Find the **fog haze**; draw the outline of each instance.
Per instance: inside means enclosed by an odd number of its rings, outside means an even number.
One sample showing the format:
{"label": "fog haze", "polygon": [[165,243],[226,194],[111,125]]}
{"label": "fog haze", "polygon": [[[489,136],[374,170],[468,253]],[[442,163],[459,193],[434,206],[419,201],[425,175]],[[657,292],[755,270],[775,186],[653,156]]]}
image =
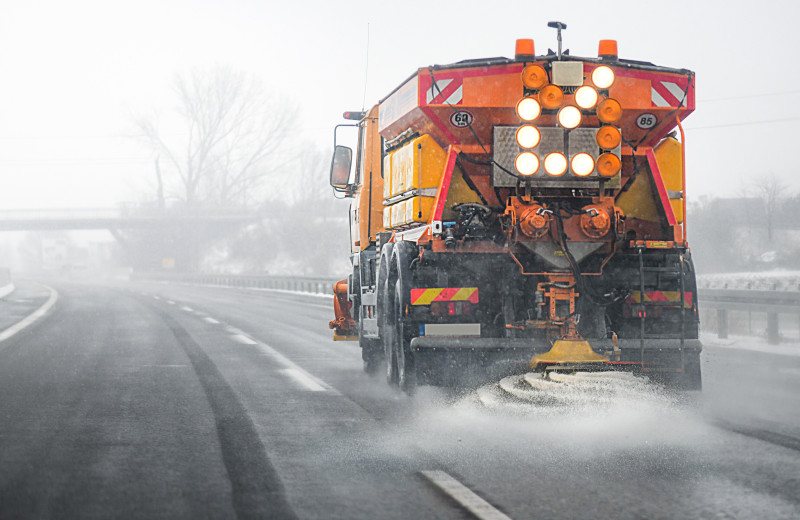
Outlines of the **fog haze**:
{"label": "fog haze", "polygon": [[791,52],[800,47],[800,38],[793,26],[799,8],[786,2],[763,2],[758,10],[743,2],[677,2],[659,5],[635,2],[577,2],[553,7],[501,1],[491,9],[476,1],[432,4],[413,1],[390,6],[372,2],[321,2],[285,3],[245,1],[106,2],[82,0],[68,3],[49,1],[20,3],[3,9],[0,25],[0,66],[5,76],[0,85],[0,166],[7,189],[0,191],[0,208],[62,207],[106,207],[131,200],[152,181],[152,151],[131,139],[136,114],[168,110],[174,103],[170,90],[176,73],[220,65],[255,74],[303,108],[292,140],[304,147],[330,148],[332,131],[342,111],[376,103],[418,67],[472,58],[513,55],[515,38],[533,37],[539,54],[556,45],[554,32],[545,23],[556,18],[568,24],[563,43],[574,55],[594,56],[599,38],[617,38],[621,57],[694,70],[697,74],[697,109],[687,122],[688,195],[739,196],[751,177],[772,172],[783,178],[794,192],[799,186],[792,167],[787,168],[783,154],[800,128],[800,112],[795,103],[799,72],[790,63]]}

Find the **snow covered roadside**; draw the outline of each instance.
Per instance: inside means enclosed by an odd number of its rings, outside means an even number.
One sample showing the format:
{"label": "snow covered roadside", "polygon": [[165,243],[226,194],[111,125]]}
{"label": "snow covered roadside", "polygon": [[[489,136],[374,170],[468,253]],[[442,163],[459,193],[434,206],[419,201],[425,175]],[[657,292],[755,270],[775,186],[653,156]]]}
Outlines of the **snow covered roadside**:
{"label": "snow covered roadside", "polygon": [[700,332],[700,339],[704,347],[709,347],[726,348],[781,355],[800,357],[800,340],[795,339],[786,341],[776,345],[769,345],[765,338],[750,336],[731,335],[726,339],[721,339],[713,332]]}
{"label": "snow covered roadside", "polygon": [[795,291],[800,291],[800,271],[778,270],[771,271],[728,273],[704,274],[697,276],[698,288],[703,289],[762,290]]}

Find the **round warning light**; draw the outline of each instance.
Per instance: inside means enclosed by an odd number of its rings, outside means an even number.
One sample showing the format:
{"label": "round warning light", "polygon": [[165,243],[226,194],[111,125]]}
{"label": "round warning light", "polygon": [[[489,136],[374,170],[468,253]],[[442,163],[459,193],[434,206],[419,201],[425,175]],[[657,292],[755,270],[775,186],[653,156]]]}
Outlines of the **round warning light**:
{"label": "round warning light", "polygon": [[581,114],[578,108],[571,106],[566,106],[559,111],[557,117],[559,124],[566,129],[573,129],[580,125],[581,121]]}
{"label": "round warning light", "polygon": [[522,125],[516,132],[516,142],[520,147],[528,149],[536,147],[539,144],[541,137],[539,130],[535,127],[530,125]]}
{"label": "round warning light", "polygon": [[561,106],[564,97],[563,92],[558,86],[552,84],[548,84],[541,89],[539,93],[539,97],[542,107],[549,109],[555,109]]}
{"label": "round warning light", "polygon": [[556,152],[552,152],[545,157],[544,164],[545,171],[552,176],[559,176],[564,174],[567,169],[567,159],[562,153]]}
{"label": "round warning light", "polygon": [[520,174],[524,176],[530,176],[535,174],[539,168],[539,159],[533,152],[522,152],[515,158],[515,167]]}
{"label": "round warning light", "polygon": [[602,65],[594,69],[592,73],[592,83],[599,89],[606,89],[612,86],[615,80],[615,73],[610,67]]}
{"label": "round warning light", "polygon": [[598,101],[598,95],[596,90],[590,86],[581,86],[575,93],[575,103],[581,108],[587,110],[594,108]]}
{"label": "round warning light", "polygon": [[598,173],[603,177],[612,177],[619,173],[621,166],[620,158],[614,154],[610,153],[603,153],[597,160],[596,164]]}
{"label": "round warning light", "polygon": [[585,177],[591,174],[594,170],[594,159],[587,153],[579,153],[571,158],[571,167],[572,171],[576,176]]}
{"label": "round warning light", "polygon": [[538,65],[527,65],[522,72],[522,81],[524,86],[530,89],[538,90],[548,83],[548,78],[545,69]]}
{"label": "round warning light", "polygon": [[621,139],[621,133],[616,127],[610,126],[604,126],[599,128],[596,134],[596,141],[599,147],[608,150],[613,149],[620,145]]}
{"label": "round warning light", "polygon": [[519,101],[516,108],[517,113],[520,118],[525,121],[533,121],[541,114],[541,107],[538,101],[531,97],[526,97]]}
{"label": "round warning light", "polygon": [[614,99],[609,98],[600,102],[597,109],[597,114],[600,121],[604,123],[615,123],[622,117],[622,109],[620,103]]}

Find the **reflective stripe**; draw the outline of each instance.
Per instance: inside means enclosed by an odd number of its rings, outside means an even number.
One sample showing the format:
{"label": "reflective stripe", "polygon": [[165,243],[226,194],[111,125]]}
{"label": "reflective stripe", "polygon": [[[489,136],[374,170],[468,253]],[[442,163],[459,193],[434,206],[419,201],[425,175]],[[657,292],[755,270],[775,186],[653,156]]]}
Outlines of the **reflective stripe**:
{"label": "reflective stripe", "polygon": [[[645,303],[652,302],[680,302],[680,291],[645,291]],[[639,291],[633,291],[626,301],[628,303],[640,303],[641,299]],[[684,295],[685,306],[691,307],[693,299],[693,293],[686,291]]]}
{"label": "reflective stripe", "polygon": [[433,302],[466,301],[473,303],[478,303],[479,299],[479,292],[477,287],[471,287],[467,288],[433,288],[411,289],[411,305],[429,305]]}

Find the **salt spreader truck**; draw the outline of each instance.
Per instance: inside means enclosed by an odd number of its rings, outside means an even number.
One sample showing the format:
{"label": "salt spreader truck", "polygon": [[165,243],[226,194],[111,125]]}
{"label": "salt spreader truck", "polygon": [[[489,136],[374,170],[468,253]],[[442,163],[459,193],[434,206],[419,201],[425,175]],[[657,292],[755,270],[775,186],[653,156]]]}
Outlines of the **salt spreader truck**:
{"label": "salt spreader truck", "polygon": [[683,389],[701,388],[696,277],[687,241],[684,136],[681,123],[695,109],[695,76],[692,71],[619,58],[615,40],[600,40],[598,57],[578,57],[561,50],[562,22],[549,23],[558,31],[558,50],[537,56],[532,39],[517,40],[515,58],[476,59],[421,68],[369,111],[344,113],[359,134],[356,151],[336,142],[330,177],[335,193],[351,198],[350,223],[352,274],[335,285],[334,340],[359,340],[366,372],[385,370],[389,382],[410,392],[417,384],[445,385],[527,370],[629,369]]}

